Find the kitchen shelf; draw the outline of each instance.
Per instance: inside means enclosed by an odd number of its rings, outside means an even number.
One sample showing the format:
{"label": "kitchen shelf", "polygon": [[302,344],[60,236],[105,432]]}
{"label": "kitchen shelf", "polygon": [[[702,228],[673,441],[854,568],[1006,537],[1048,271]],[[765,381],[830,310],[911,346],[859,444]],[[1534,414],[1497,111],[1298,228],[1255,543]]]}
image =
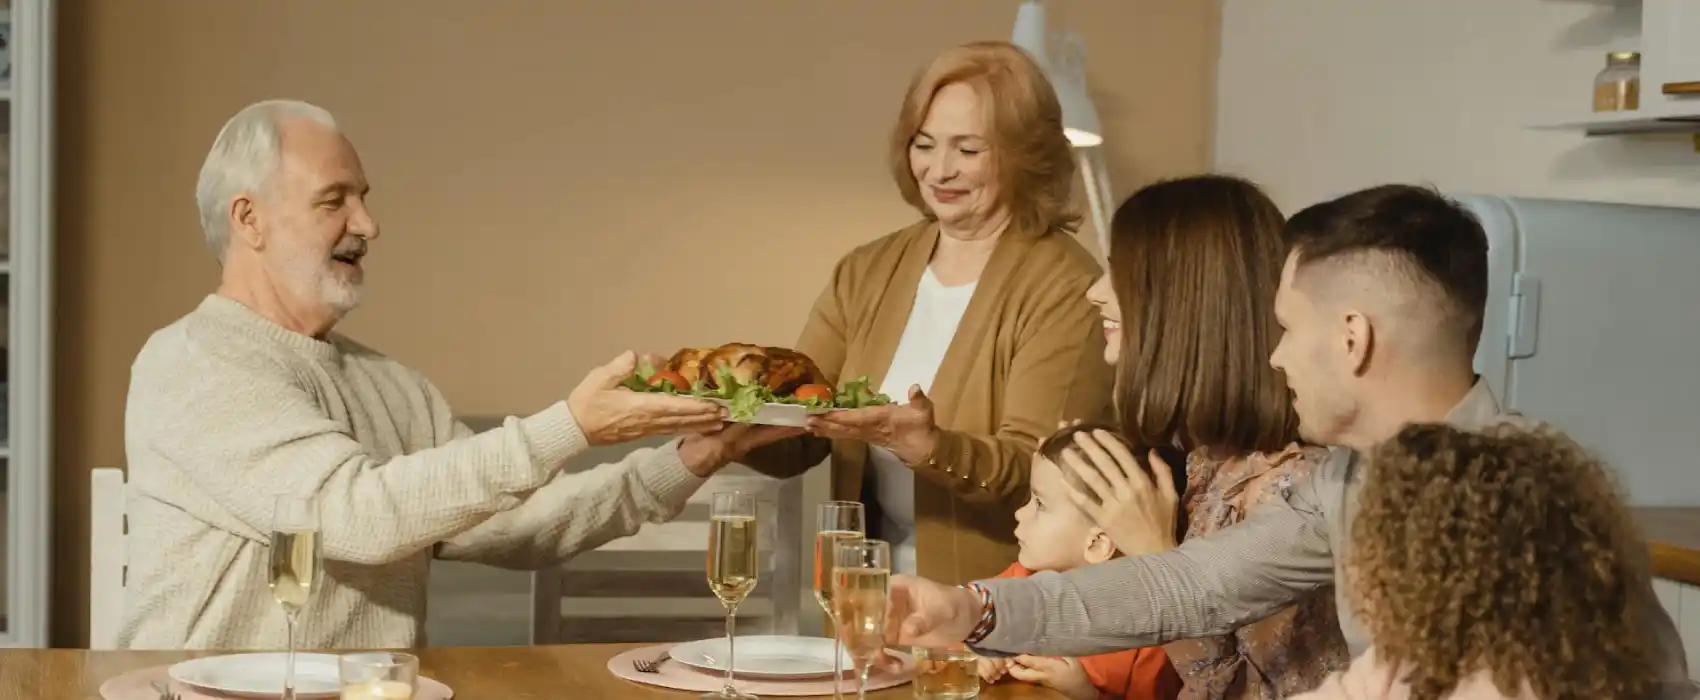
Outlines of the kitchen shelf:
{"label": "kitchen shelf", "polygon": [[1646,133],[1700,132],[1700,111],[1657,114],[1646,109],[1630,112],[1585,113],[1527,125],[1530,129],[1541,130],[1581,131],[1589,135],[1606,135]]}

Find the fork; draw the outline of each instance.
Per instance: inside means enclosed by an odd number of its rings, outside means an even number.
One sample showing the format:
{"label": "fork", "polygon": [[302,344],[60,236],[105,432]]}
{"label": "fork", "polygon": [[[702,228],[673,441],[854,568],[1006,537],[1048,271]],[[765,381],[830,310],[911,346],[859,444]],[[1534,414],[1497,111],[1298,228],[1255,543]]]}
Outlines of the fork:
{"label": "fork", "polygon": [[163,683],[159,681],[153,681],[149,683],[158,694],[157,700],[179,700],[179,696],[169,691],[168,687]]}
{"label": "fork", "polygon": [[[668,652],[664,651],[661,654],[652,660],[639,659],[633,661],[633,665],[636,670],[641,673],[658,673],[660,667],[670,656]],[[173,698],[171,700],[177,700]]]}

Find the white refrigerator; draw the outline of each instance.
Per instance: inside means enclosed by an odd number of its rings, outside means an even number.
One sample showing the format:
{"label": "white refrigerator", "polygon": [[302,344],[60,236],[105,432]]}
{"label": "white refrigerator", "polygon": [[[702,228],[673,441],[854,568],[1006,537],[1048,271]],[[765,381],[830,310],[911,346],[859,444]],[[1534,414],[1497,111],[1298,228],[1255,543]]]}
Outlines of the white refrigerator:
{"label": "white refrigerator", "polygon": [[1482,337],[1474,360],[1477,371],[1490,381],[1502,404],[1528,416],[1556,424],[1610,463],[1633,504],[1644,506],[1700,506],[1700,209],[1472,195],[1453,195],[1480,218],[1490,240],[1490,290]]}

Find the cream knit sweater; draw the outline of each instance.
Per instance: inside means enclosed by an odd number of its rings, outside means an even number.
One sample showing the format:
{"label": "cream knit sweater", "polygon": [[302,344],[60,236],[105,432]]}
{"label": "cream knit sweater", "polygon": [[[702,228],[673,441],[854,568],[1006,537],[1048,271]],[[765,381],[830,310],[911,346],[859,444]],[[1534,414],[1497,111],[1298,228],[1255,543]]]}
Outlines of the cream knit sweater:
{"label": "cream knit sweater", "polygon": [[333,333],[328,343],[286,330],[230,299],[213,294],[189,314],[152,335],[133,364],[125,430],[130,488],[127,597],[119,644],[125,648],[281,649],[286,643],[284,614],[269,594],[267,564],[273,495],[316,492],[320,496],[326,578],[301,616],[297,639],[302,648],[403,647],[423,645],[427,576],[433,556],[524,570],[555,565],[584,550],[677,515],[702,482],[679,462],[676,442],[582,473],[562,474],[563,463],[588,447],[565,402],[476,436],[456,419],[433,384],[399,363]]}

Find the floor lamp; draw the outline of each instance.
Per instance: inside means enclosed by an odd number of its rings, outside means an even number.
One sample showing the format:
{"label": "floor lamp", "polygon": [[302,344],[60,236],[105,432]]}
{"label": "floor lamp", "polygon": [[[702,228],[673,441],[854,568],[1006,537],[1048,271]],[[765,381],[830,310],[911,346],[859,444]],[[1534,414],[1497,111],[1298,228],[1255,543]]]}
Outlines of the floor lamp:
{"label": "floor lamp", "polygon": [[1112,197],[1107,173],[1099,149],[1103,142],[1102,130],[1096,109],[1087,92],[1084,66],[1085,48],[1079,37],[1071,32],[1064,32],[1059,37],[1054,51],[1046,27],[1046,8],[1041,0],[1026,0],[1019,7],[1011,42],[1028,52],[1042,68],[1057,94],[1063,112],[1064,132],[1075,149],[1101,254],[1107,258],[1109,251],[1110,202]]}

